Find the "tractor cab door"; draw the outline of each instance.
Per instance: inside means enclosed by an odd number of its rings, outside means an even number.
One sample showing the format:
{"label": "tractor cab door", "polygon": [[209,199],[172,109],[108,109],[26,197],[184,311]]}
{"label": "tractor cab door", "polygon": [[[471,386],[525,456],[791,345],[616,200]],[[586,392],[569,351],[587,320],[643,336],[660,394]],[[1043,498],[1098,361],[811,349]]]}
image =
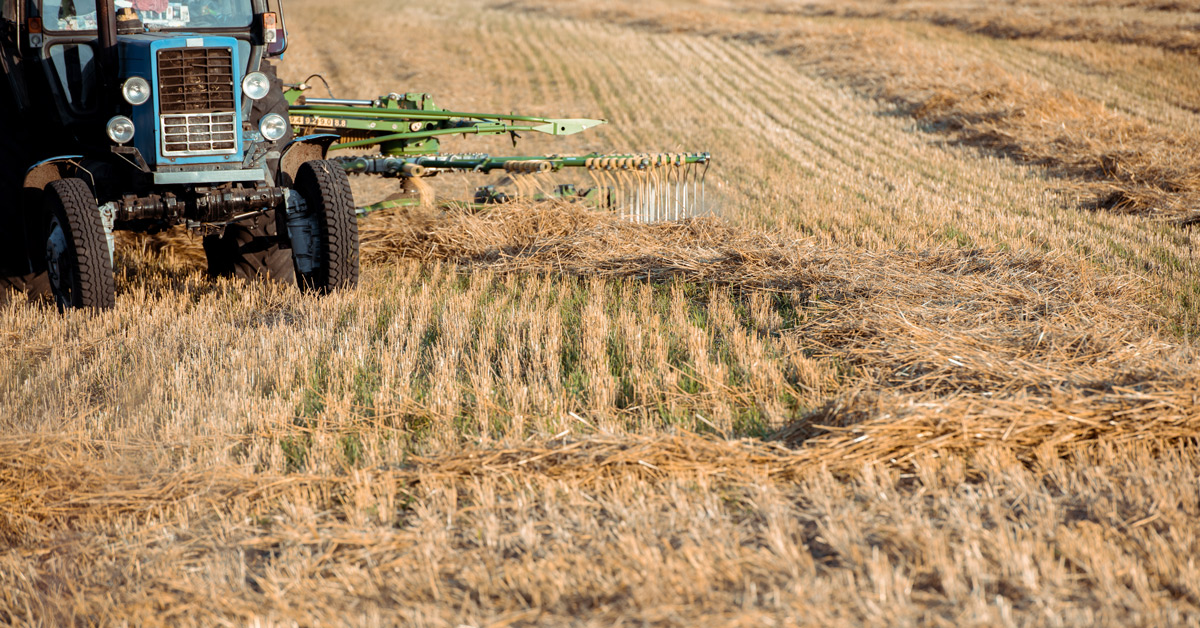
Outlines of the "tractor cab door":
{"label": "tractor cab door", "polygon": [[9,289],[23,289],[32,269],[27,254],[26,225],[21,211],[21,183],[25,163],[20,152],[20,141],[14,135],[20,124],[13,124],[14,118],[29,107],[26,85],[22,75],[19,25],[22,0],[0,0],[0,123],[5,131],[0,134],[0,303],[4,302]]}
{"label": "tractor cab door", "polygon": [[43,0],[41,17],[46,36],[41,52],[42,61],[61,121],[66,125],[96,115],[100,98],[98,44],[95,33],[96,0]]}
{"label": "tractor cab door", "polygon": [[95,110],[98,103],[99,79],[97,69],[96,48],[89,42],[72,42],[70,43],[55,43],[46,47],[45,56],[52,74],[54,89],[59,97],[65,119],[85,116]]}
{"label": "tractor cab door", "polygon": [[28,110],[30,104],[26,85],[22,75],[21,58],[21,6],[24,0],[0,0],[0,113],[12,115]]}

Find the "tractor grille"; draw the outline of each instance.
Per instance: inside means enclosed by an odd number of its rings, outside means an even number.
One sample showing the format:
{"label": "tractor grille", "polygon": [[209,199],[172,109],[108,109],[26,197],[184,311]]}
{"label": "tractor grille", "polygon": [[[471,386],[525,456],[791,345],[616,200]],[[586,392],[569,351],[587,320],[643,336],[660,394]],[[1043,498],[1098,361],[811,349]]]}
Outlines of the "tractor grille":
{"label": "tractor grille", "polygon": [[164,156],[231,154],[237,153],[236,112],[233,56],[231,48],[173,48],[158,52],[159,111],[162,130],[162,151]]}
{"label": "tractor grille", "polygon": [[235,102],[234,73],[232,52],[231,48],[175,48],[160,51],[158,61],[160,114],[234,111]]}
{"label": "tractor grille", "polygon": [[235,113],[203,113],[183,115],[162,115],[163,152],[164,156],[185,155],[231,154],[237,152]]}

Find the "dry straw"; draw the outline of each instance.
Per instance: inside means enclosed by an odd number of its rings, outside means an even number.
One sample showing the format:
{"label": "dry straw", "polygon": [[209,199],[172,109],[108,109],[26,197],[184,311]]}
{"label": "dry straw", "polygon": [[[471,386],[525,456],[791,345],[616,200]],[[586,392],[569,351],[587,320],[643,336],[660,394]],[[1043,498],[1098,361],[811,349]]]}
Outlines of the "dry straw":
{"label": "dry straw", "polygon": [[781,245],[778,238],[732,227],[717,218],[698,218],[668,223],[636,224],[603,212],[589,211],[572,203],[511,203],[482,211],[451,209],[445,211],[405,210],[373,217],[363,225],[363,258],[370,262],[382,262],[399,257],[425,260],[448,259],[467,267],[480,266],[507,272],[557,273],[580,276],[623,277],[660,281],[678,277],[705,283],[788,290],[810,283],[805,262],[796,256],[797,250]]}
{"label": "dry straw", "polygon": [[608,625],[635,618],[653,625],[697,625],[720,617],[726,625],[799,624],[820,616],[822,625],[931,621],[951,625],[968,611],[982,624],[996,624],[1039,607],[1073,625],[1112,623],[1133,614],[1160,623],[1185,623],[1196,616],[1196,568],[1186,552],[1169,551],[1196,543],[1196,452],[1187,450],[1151,455],[1145,447],[1110,449],[1065,466],[1046,456],[1026,466],[996,450],[982,449],[970,463],[949,452],[932,450],[913,459],[910,472],[865,467],[845,477],[823,471],[806,454],[759,443],[725,442],[683,435],[652,438],[596,438],[478,451],[337,475],[276,475],[222,467],[165,471],[113,464],[139,455],[129,448],[82,448],[62,439],[0,438],[0,536],[9,548],[0,555],[0,617],[9,622],[131,621],[141,625],[292,624],[419,625]]}

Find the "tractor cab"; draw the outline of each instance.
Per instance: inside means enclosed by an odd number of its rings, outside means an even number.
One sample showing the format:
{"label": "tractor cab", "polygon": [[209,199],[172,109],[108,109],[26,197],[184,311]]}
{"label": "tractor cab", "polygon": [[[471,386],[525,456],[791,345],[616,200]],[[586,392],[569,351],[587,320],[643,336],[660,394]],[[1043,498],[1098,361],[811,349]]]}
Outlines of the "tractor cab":
{"label": "tractor cab", "polygon": [[[121,0],[116,3],[117,44],[122,67],[117,70],[119,80],[137,76],[153,76],[157,69],[146,54],[153,41],[160,41],[157,51],[170,46],[171,40],[193,33],[201,36],[202,47],[229,47],[225,73],[232,74],[234,58],[240,58],[242,76],[258,68],[248,68],[251,55],[250,27],[253,17],[250,0],[197,0],[174,2],[151,0]],[[37,8],[40,17],[42,58],[58,99],[57,106],[64,120],[89,117],[101,108],[99,62],[98,17],[95,0],[43,0]],[[137,82],[127,94],[137,103],[141,95],[151,96],[150,86]]]}
{"label": "tractor cab", "polygon": [[[322,289],[347,285],[357,278],[357,236],[329,263],[323,212],[333,211],[340,230],[351,230],[354,209],[343,171],[323,159],[332,138],[294,138],[282,85],[269,60],[284,53],[287,39],[279,0],[0,0],[0,112],[18,128],[0,140],[0,240],[0,251],[23,243],[24,269],[11,251],[0,262],[0,276],[46,271],[59,306],[110,304],[112,278],[102,281],[99,300],[78,285],[79,256],[105,258],[96,262],[112,273],[114,230],[156,231],[181,224],[202,232],[212,274],[262,275]],[[106,251],[83,251],[71,213],[84,222],[98,224]],[[336,207],[329,207],[328,186],[336,187]]]}

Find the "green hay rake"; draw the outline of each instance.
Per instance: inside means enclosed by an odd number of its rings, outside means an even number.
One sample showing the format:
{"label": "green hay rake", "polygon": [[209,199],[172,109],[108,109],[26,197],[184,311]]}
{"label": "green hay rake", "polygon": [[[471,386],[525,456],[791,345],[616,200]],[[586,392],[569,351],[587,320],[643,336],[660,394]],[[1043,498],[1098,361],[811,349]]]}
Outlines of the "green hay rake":
{"label": "green hay rake", "polygon": [[[431,200],[422,179],[450,172],[490,174],[504,172],[509,190],[492,185],[477,188],[470,204],[479,206],[521,199],[559,199],[585,203],[611,211],[638,222],[676,220],[706,214],[705,178],[712,158],[708,153],[592,154],[577,156],[493,156],[486,154],[440,154],[443,138],[459,135],[510,135],[515,145],[520,133],[531,132],[558,136],[573,135],[606,123],[602,120],[548,118],[516,115],[457,112],[437,108],[427,93],[390,94],[372,101],[305,97],[309,84],[288,86],[287,96],[292,125],[297,135],[336,135],[330,150],[375,150],[376,154],[332,157],[350,174],[400,179],[401,191],[388,200],[359,209],[360,215],[391,207],[414,205]],[[570,170],[586,173],[592,185],[561,184],[549,186],[547,175]]]}

